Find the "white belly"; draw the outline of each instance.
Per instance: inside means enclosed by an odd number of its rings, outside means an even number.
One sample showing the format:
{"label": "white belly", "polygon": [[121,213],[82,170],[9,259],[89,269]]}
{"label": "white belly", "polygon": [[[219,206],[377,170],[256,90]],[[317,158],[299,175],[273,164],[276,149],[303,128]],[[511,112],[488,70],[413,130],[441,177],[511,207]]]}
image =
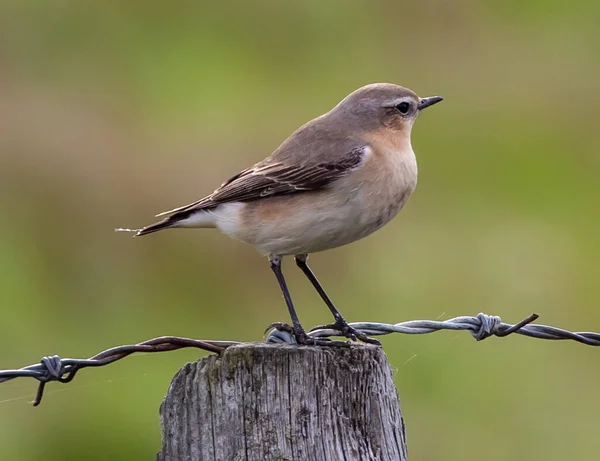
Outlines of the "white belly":
{"label": "white belly", "polygon": [[365,237],[382,227],[396,215],[405,202],[407,197],[402,196],[394,203],[389,203],[385,206],[373,206],[369,204],[366,195],[360,193],[343,203],[329,207],[307,208],[299,208],[291,218],[281,220],[267,232],[263,234],[264,238],[254,244],[265,252],[271,254],[291,255],[312,253],[326,250],[348,244]]}

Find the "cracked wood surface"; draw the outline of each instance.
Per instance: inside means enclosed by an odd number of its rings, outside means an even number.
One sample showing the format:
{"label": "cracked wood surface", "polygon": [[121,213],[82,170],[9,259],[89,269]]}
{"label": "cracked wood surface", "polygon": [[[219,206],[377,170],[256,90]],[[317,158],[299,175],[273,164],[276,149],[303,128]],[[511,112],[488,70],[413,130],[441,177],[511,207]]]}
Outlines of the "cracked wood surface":
{"label": "cracked wood surface", "polygon": [[382,348],[363,344],[354,344],[348,347],[304,347],[251,343],[228,348],[221,356],[213,355],[185,365],[175,376],[160,409],[160,420],[163,436],[163,444],[156,460],[163,461],[407,461],[404,425],[392,373]]}

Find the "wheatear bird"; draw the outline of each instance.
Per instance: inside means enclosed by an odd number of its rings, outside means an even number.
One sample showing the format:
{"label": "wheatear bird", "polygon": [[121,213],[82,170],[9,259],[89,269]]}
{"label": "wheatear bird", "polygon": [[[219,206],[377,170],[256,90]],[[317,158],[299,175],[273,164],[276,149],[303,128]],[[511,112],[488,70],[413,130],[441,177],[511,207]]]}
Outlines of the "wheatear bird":
{"label": "wheatear bird", "polygon": [[350,94],[331,110],[300,127],[267,158],[230,178],[211,194],[193,203],[156,215],[165,217],[162,221],[137,230],[137,237],[168,228],[217,228],[229,236],[250,244],[268,255],[268,260],[282,291],[293,325],[290,329],[299,344],[315,344],[315,340],[307,335],[298,318],[281,269],[282,256],[294,255],[296,263],[310,281],[332,313],[335,321],[330,327],[340,331],[344,336],[373,343],[379,343],[350,327],[329,298],[307,264],[308,254],[342,246],[367,236],[391,220],[407,202],[417,183],[417,164],[411,144],[411,129],[420,111],[443,100],[439,96],[420,98],[411,90],[392,84],[379,83],[365,86]]}

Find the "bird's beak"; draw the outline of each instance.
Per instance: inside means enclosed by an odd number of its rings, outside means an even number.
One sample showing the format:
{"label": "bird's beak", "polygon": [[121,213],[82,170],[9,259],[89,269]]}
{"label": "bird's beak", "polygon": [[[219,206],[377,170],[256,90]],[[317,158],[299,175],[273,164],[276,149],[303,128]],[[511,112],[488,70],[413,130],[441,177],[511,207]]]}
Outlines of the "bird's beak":
{"label": "bird's beak", "polygon": [[433,96],[431,97],[421,98],[418,105],[418,110],[422,110],[437,103],[442,101],[443,99],[442,97],[438,96]]}

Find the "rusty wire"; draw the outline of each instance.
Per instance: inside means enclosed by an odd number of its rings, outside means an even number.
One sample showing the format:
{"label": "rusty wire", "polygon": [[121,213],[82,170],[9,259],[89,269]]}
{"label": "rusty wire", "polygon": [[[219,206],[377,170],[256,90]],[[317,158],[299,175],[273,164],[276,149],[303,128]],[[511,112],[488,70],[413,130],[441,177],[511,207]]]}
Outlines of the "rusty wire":
{"label": "rusty wire", "polygon": [[37,393],[33,402],[34,406],[40,405],[46,382],[54,381],[65,383],[72,381],[78,371],[84,368],[105,366],[135,353],[165,352],[185,348],[196,348],[212,352],[220,353],[229,346],[240,343],[229,341],[208,341],[172,336],[164,336],[155,338],[133,345],[122,345],[105,350],[87,359],[62,359],[58,356],[43,357],[39,363],[14,370],[0,370],[0,383],[19,377],[31,377],[39,381]]}

